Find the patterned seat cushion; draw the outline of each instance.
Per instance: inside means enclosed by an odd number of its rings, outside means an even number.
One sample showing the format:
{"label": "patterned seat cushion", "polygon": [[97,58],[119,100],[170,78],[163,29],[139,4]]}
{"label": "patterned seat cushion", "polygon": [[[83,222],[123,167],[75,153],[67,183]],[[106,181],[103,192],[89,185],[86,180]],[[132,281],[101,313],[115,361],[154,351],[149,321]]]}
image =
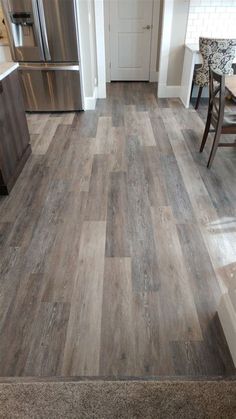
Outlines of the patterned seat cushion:
{"label": "patterned seat cushion", "polygon": [[233,74],[233,70],[232,66],[236,53],[236,39],[220,39],[204,38],[200,37],[199,40],[199,45],[203,60],[203,64],[200,68],[195,71],[194,78],[194,83],[201,87],[207,86],[209,83],[209,66],[214,70],[219,70],[222,74],[226,74],[230,75]]}

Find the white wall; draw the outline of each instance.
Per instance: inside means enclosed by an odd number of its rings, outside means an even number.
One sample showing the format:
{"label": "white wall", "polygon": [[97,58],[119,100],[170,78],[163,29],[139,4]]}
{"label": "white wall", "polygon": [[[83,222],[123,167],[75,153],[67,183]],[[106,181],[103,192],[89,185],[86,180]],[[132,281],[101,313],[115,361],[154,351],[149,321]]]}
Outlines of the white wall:
{"label": "white wall", "polygon": [[177,86],[181,84],[182,73],[185,48],[185,40],[187,27],[189,8],[189,0],[175,0],[174,3],[173,15],[170,46],[169,57],[168,71],[167,78],[167,85],[172,86]]}
{"label": "white wall", "polygon": [[199,36],[221,38],[236,38],[236,0],[190,0],[190,6],[189,15],[186,38],[186,43],[199,43]]}
{"label": "white wall", "polygon": [[78,12],[79,28],[80,48],[81,66],[83,89],[84,101],[85,109],[94,109],[96,103],[97,93],[97,62],[96,39],[96,33],[94,11],[94,0],[77,0]]}

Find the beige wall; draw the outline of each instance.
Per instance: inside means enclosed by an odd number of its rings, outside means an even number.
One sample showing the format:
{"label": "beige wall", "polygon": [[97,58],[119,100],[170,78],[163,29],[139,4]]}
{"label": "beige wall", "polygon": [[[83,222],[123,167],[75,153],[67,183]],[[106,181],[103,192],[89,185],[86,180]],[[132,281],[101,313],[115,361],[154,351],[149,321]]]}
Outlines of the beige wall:
{"label": "beige wall", "polygon": [[189,7],[189,0],[174,0],[174,6],[172,27],[171,38],[171,42],[169,60],[167,79],[167,86],[177,86],[181,84],[182,71],[183,67],[184,51],[184,47],[187,27]]}

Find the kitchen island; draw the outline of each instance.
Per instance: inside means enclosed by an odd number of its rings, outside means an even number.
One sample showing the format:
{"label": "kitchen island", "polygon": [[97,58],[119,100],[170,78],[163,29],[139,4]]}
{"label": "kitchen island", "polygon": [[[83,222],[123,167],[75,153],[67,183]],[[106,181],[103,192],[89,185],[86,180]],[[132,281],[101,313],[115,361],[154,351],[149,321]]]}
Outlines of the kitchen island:
{"label": "kitchen island", "polygon": [[17,68],[18,64],[11,62],[0,63],[0,194],[8,194],[14,185],[28,158],[31,153],[30,138],[26,118],[23,99],[21,89]]}

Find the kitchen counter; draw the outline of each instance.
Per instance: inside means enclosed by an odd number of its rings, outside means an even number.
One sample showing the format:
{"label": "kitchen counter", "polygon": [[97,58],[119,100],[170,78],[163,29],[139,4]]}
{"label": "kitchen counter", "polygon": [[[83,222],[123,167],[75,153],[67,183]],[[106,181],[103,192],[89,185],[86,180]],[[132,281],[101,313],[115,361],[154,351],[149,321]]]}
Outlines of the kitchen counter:
{"label": "kitchen counter", "polygon": [[0,81],[1,81],[10,74],[19,66],[18,63],[8,62],[2,62],[4,63],[0,63]]}

